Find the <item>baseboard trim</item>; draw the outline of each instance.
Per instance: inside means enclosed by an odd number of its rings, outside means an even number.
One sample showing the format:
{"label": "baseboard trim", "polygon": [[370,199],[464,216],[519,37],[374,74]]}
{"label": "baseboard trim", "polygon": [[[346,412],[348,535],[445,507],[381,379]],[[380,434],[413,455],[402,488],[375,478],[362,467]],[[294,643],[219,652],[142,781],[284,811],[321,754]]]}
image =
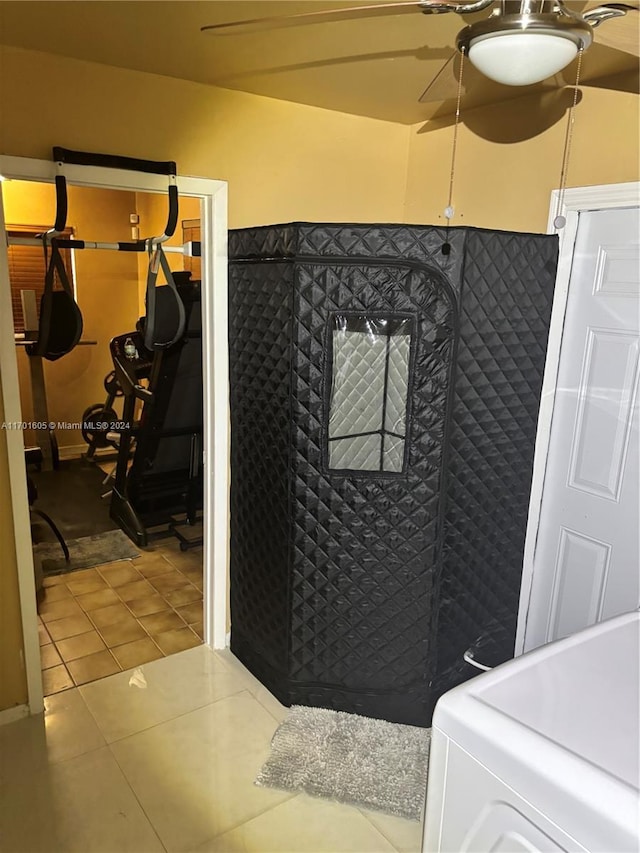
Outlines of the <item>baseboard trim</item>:
{"label": "baseboard trim", "polygon": [[[86,456],[88,449],[88,444],[81,445],[59,446],[59,458],[62,460],[77,459]],[[94,455],[94,459],[100,459],[104,457],[112,458],[115,463],[117,456],[117,451],[110,447],[96,449]]]}
{"label": "baseboard trim", "polygon": [[66,460],[80,458],[87,452],[87,444],[79,445],[59,446],[59,458],[62,460]]}
{"label": "baseboard trim", "polygon": [[0,725],[11,723],[29,715],[29,709],[28,705],[24,704],[22,705],[17,705],[7,709],[0,711]]}

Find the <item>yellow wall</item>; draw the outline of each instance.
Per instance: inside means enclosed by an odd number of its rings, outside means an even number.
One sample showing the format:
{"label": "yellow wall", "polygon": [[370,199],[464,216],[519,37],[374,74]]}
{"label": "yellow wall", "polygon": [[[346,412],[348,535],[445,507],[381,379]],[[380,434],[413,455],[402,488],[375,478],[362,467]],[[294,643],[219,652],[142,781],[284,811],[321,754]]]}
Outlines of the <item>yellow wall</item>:
{"label": "yellow wall", "polygon": [[[85,409],[91,404],[104,402],[106,394],[103,384],[104,376],[113,369],[108,346],[112,337],[134,327],[138,314],[137,256],[125,253],[92,250],[75,252],[77,300],[83,315],[84,328],[82,339],[97,341],[96,345],[79,346],[73,352],[54,362],[44,361],[44,369],[49,418],[58,423],[79,423]],[[67,225],[73,227],[76,238],[109,242],[130,239],[129,213],[135,212],[135,193],[69,187]],[[1,185],[6,223],[43,225],[52,222],[55,208],[54,186],[8,180]],[[23,420],[27,422],[33,419],[28,358],[22,347],[17,349]],[[59,447],[86,447],[79,430],[59,428],[56,432]],[[24,439],[30,443],[34,436],[28,431]]]}
{"label": "yellow wall", "polygon": [[[218,88],[0,45],[0,153],[50,159],[52,145],[163,160],[176,159],[180,174],[228,180],[230,227],[296,220],[399,221],[402,217],[405,183],[407,127]],[[48,93],[74,92],[63,104],[59,97],[37,95],[45,80]]]}
{"label": "yellow wall", "polygon": [[[451,224],[521,231],[546,232],[551,191],[559,187],[567,117],[563,116],[548,129],[525,141],[501,142],[487,140],[486,135],[505,139],[519,134],[523,126],[536,123],[537,98],[523,98],[470,113],[459,127],[453,200],[456,214]],[[567,186],[585,186],[636,181],[640,178],[639,147],[639,99],[637,95],[585,87],[581,103],[576,108]],[[405,218],[407,222],[438,224],[443,222],[443,213],[448,198],[453,128],[448,127],[423,133],[420,124],[411,128]]]}

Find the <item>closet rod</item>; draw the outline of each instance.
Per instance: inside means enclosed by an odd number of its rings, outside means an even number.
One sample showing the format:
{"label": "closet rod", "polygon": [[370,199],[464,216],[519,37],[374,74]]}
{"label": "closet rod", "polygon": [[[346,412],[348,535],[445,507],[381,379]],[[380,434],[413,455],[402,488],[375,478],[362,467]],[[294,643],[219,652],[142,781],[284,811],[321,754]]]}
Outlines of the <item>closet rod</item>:
{"label": "closet rod", "polygon": [[[81,250],[88,249],[94,249],[133,252],[148,252],[146,241],[125,242],[111,243],[56,238],[56,245],[60,248],[68,248]],[[168,253],[179,253],[189,257],[201,257],[201,241],[188,241],[182,246],[171,246],[163,245],[163,252]],[[42,247],[42,240],[37,238],[7,237],[7,245]]]}

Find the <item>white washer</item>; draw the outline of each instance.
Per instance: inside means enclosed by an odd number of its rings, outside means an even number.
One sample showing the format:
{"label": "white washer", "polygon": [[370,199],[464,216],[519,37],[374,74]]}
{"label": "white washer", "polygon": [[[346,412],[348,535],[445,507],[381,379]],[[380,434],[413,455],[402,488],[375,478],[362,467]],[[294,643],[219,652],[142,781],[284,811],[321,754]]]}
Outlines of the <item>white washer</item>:
{"label": "white washer", "polygon": [[606,621],[563,640],[539,648],[455,688],[440,699],[434,713],[423,853],[520,853],[538,851],[584,851],[604,853],[636,853],[640,850],[639,731],[640,613],[634,612]]}

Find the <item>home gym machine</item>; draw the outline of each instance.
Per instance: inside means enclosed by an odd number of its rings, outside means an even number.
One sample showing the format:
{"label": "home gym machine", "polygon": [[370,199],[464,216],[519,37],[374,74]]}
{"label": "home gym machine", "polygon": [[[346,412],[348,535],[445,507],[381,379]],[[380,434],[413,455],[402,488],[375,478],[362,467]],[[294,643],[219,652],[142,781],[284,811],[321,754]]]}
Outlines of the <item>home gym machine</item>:
{"label": "home gym machine", "polygon": [[[202,393],[202,336],[199,281],[191,281],[189,272],[173,272],[173,278],[184,312],[184,329],[179,339],[166,348],[151,351],[145,343],[148,335],[149,314],[140,321],[137,330],[112,339],[110,346],[117,381],[124,394],[122,427],[119,431],[118,459],[111,498],[110,515],[136,544],[144,546],[156,535],[166,535],[167,530],[177,536],[182,550],[202,543],[201,536],[190,536],[188,527],[196,524],[202,505],[203,484],[202,453],[203,402]],[[169,287],[156,288],[156,324],[166,329],[175,313],[172,293]],[[181,524],[181,515],[186,516],[186,526]],[[135,351],[129,352],[131,342]]]}
{"label": "home gym machine", "polygon": [[[146,252],[149,256],[146,296],[146,314],[135,331],[113,339],[110,345],[115,371],[105,379],[107,401],[85,411],[83,434],[89,445],[88,456],[93,456],[97,447],[113,445],[119,452],[109,514],[138,546],[145,546],[154,534],[149,528],[161,525],[180,539],[182,549],[203,542],[201,537],[184,535],[180,530],[183,516],[188,525],[194,525],[202,505],[202,355],[200,302],[200,282],[189,282],[190,273],[173,273],[170,268],[162,245],[174,234],[178,220],[177,166],[174,161],[158,162],[113,155],[79,152],[54,146],[53,157],[59,170],[55,178],[57,211],[55,226],[45,235],[56,265],[59,248]],[[128,242],[108,243],[65,238],[67,196],[64,169],[65,164],[137,171],[168,176],[168,219],[163,235]],[[124,401],[121,420],[111,406],[121,393]],[[191,242],[186,253],[200,257],[200,242]],[[158,271],[162,270],[166,283],[157,287]],[[67,337],[80,336],[76,328],[70,328]],[[57,349],[70,344],[65,339]]]}

